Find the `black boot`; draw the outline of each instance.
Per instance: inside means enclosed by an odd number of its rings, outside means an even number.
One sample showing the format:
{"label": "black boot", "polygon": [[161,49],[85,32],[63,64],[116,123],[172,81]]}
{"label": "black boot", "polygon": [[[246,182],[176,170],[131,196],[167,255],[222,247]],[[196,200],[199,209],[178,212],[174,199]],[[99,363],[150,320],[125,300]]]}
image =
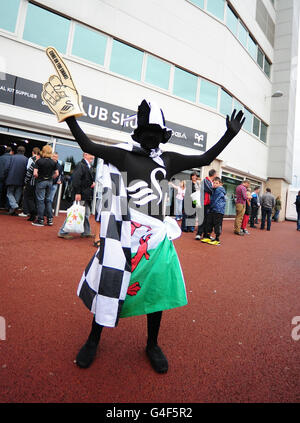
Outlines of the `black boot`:
{"label": "black boot", "polygon": [[147,315],[148,338],[147,343],[146,349],[146,353],[154,370],[158,373],[166,373],[168,370],[168,363],[167,359],[161,349],[157,343],[158,334],[162,315],[162,312],[156,312]]}
{"label": "black boot", "polygon": [[167,359],[161,349],[158,345],[150,346],[147,345],[146,349],[146,353],[154,370],[158,373],[166,373],[168,370],[168,363]]}
{"label": "black boot", "polygon": [[94,317],[92,324],[92,328],[89,336],[87,342],[83,346],[78,353],[76,358],[76,362],[77,366],[83,368],[87,368],[91,365],[95,358],[103,326],[96,323]]}

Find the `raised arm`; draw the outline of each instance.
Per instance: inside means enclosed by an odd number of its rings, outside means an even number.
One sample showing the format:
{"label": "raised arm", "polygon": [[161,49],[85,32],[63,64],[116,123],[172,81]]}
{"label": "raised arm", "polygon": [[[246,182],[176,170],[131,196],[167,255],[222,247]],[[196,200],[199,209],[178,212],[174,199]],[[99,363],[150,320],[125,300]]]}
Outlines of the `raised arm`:
{"label": "raised arm", "polygon": [[87,136],[82,130],[74,117],[70,117],[65,120],[74,137],[83,151],[84,152],[93,155],[102,159],[105,161],[109,162],[119,168],[124,162],[127,151],[122,149],[104,145],[98,144],[90,140]]}
{"label": "raised arm", "polygon": [[181,171],[197,167],[207,166],[223,151],[233,138],[237,135],[241,128],[245,120],[245,117],[243,117],[243,112],[239,111],[235,117],[236,110],[234,110],[230,119],[228,114],[226,118],[226,123],[227,129],[221,139],[212,147],[202,155],[183,155],[178,153],[168,152],[164,153],[164,160],[166,161],[168,172],[168,176],[170,177]]}

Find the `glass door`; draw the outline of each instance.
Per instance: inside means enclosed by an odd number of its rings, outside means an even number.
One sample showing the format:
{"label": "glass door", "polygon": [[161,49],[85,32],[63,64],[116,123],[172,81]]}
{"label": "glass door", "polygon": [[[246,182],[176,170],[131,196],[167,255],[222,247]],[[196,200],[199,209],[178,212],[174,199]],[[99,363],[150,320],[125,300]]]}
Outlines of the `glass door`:
{"label": "glass door", "polygon": [[[81,161],[83,157],[83,153],[79,146],[76,145],[74,141],[63,139],[56,138],[55,152],[58,154],[58,161],[63,167],[63,179],[61,191],[60,210],[63,211],[67,210],[72,204],[72,188],[71,184],[72,178],[72,174],[77,164]],[[55,198],[54,206],[56,204],[57,198]],[[60,192],[57,190],[57,194]]]}

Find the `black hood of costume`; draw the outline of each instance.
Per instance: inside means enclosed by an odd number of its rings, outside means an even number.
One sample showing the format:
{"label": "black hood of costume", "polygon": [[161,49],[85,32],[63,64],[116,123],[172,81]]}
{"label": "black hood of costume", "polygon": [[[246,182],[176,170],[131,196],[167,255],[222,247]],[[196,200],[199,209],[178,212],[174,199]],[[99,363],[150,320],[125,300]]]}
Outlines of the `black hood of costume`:
{"label": "black hood of costume", "polygon": [[164,115],[162,110],[158,108],[154,103],[153,106],[144,99],[141,103],[138,108],[137,117],[137,127],[131,136],[134,141],[140,142],[140,137],[143,132],[151,133],[151,137],[158,135],[159,142],[166,143],[170,138],[172,134],[172,129],[165,127],[165,120]]}

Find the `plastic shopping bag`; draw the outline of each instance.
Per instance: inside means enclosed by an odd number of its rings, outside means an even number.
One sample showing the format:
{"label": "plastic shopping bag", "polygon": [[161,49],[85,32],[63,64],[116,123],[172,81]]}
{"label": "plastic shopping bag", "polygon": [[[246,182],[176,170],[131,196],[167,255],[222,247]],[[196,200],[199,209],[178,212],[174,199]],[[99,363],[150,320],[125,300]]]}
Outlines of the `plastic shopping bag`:
{"label": "plastic shopping bag", "polygon": [[192,201],[194,205],[198,208],[202,207],[201,206],[201,199],[200,190],[198,190],[194,192],[191,195]]}
{"label": "plastic shopping bag", "polygon": [[80,202],[74,202],[72,206],[68,209],[67,210],[67,216],[65,224],[63,229],[65,232],[78,233],[83,233],[84,231],[84,227],[85,207],[81,205],[80,206]]}

